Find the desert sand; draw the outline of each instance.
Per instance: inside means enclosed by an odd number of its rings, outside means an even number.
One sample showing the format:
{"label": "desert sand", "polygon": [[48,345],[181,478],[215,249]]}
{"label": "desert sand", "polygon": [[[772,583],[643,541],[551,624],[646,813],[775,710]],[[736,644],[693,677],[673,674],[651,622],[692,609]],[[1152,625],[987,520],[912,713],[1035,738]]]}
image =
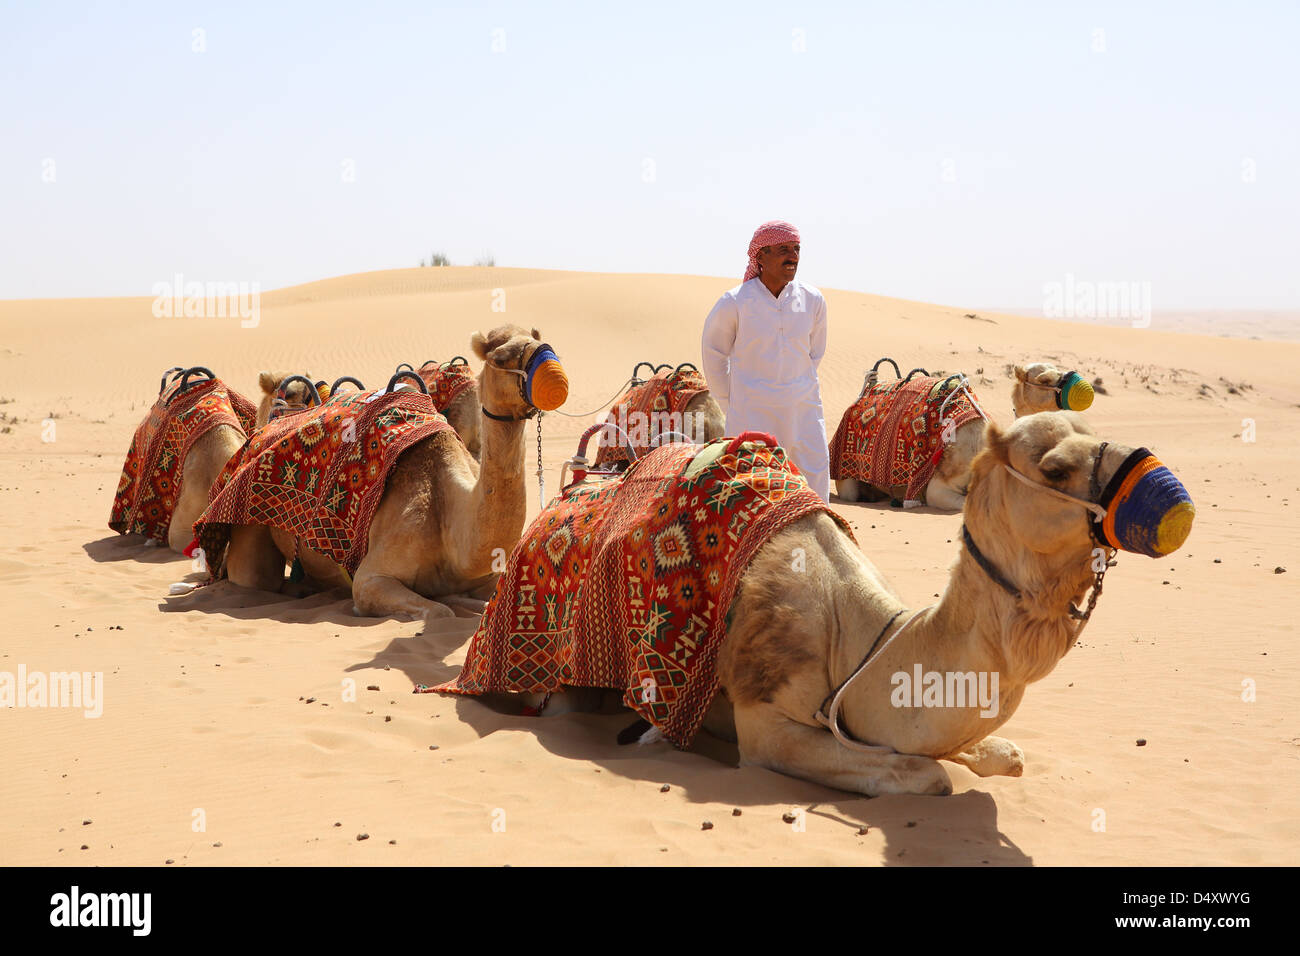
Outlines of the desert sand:
{"label": "desert sand", "polygon": [[[1010,364],[1045,359],[1103,380],[1088,418],[1103,437],[1151,448],[1185,483],[1197,502],[1197,522],[1184,549],[1162,561],[1121,553],[1087,633],[999,733],[1024,747],[1025,776],[984,779],[948,763],[952,796],[864,798],[735,763],[735,747],[703,736],[693,752],[616,745],[625,714],[520,717],[499,703],[410,692],[457,672],[477,617],[433,623],[354,617],[342,592],[296,600],[219,585],[169,599],[170,582],[199,579],[186,559],[106,528],[124,454],[167,366],[202,364],[252,398],[259,369],[303,370],[327,379],[350,373],[377,388],[399,362],[469,355],[469,334],[504,322],[538,328],[563,359],[573,386],[564,412],[589,413],[613,398],[637,361],[699,362],[699,329],[714,300],[737,278],[594,274],[482,268],[423,268],[345,276],[264,294],[255,329],[234,318],[154,318],[151,298],[0,301],[0,671],[103,671],[102,717],[62,708],[0,710],[0,863],[100,865],[355,864],[989,864],[1294,864],[1300,844],[1300,673],[1294,652],[1300,597],[1300,343],[1067,323],[829,290],[830,348],[820,370],[828,433],[857,394],[866,368],[886,354],[903,366],[968,372],[989,414],[1010,423]],[[833,501],[864,549],[915,607],[940,591],[956,552],[960,516]],[[589,415],[543,417],[543,461],[549,497]],[[340,693],[347,678],[357,683],[355,703]],[[815,263],[805,262],[800,275],[816,285]]]}

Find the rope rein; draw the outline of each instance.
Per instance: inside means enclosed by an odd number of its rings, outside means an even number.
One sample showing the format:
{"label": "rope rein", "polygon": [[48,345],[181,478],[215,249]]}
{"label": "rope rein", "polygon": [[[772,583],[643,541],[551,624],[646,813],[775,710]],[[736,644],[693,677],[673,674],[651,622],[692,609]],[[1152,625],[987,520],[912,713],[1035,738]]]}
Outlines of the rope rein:
{"label": "rope rein", "polygon": [[881,654],[926,611],[933,609],[936,605],[932,605],[912,613],[904,624],[888,638],[876,653],[877,646],[904,609],[897,611],[886,623],[859,665],[828,697],[830,704],[828,712],[825,699],[814,717],[817,722],[827,727],[838,741],[847,748],[861,752],[890,753],[896,752],[893,747],[863,743],[848,736],[840,727],[839,712],[844,695],[854,680],[864,673],[869,664]]}

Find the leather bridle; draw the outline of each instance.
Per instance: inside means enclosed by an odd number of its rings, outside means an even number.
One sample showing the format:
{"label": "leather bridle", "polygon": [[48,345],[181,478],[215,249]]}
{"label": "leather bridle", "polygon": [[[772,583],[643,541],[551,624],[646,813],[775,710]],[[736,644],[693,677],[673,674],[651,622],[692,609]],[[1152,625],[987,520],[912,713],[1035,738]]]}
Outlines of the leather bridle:
{"label": "leather bridle", "polygon": [[[1096,502],[1101,495],[1100,482],[1100,468],[1108,442],[1102,442],[1097,453],[1089,479],[1090,500],[1085,500],[1036,483],[1006,463],[1003,465],[1010,474],[1031,487],[1087,509],[1094,515],[1089,529],[1092,537],[1105,551],[1107,560],[1096,573],[1085,610],[1081,610],[1071,601],[1069,607],[1069,616],[1080,623],[1070,638],[1070,648],[1074,645],[1090,618],[1102,590],[1105,572],[1115,552],[1114,548],[1104,540],[1099,530],[1107,513],[1106,508]],[[1006,577],[978,546],[964,523],[962,527],[963,543],[977,564],[991,580],[1018,603],[1024,598],[1024,592]]]}

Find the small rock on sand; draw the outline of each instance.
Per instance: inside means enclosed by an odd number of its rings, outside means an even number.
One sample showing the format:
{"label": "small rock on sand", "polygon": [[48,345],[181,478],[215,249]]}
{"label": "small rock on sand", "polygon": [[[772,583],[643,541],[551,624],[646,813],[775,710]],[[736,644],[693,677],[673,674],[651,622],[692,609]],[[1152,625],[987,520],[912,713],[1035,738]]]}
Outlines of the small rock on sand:
{"label": "small rock on sand", "polygon": [[1286,568],[1281,566],[1277,566],[1274,570],[1274,574],[1281,574],[1286,573]]}
{"label": "small rock on sand", "polygon": [[369,833],[358,833],[356,837],[356,841],[363,841],[369,839]]}
{"label": "small rock on sand", "polygon": [[741,816],[743,811],[739,808],[734,808],[732,812],[732,816]]}
{"label": "small rock on sand", "polygon": [[1144,738],[1139,738],[1136,742],[1136,746],[1141,747],[1145,747],[1148,741]]}
{"label": "small rock on sand", "polygon": [[666,783],[660,787],[660,792],[670,792],[670,785]]}
{"label": "small rock on sand", "polygon": [[797,818],[795,812],[787,811],[782,814],[782,821],[788,824],[794,823]]}
{"label": "small rock on sand", "polygon": [[701,823],[701,829],[705,831],[713,829],[714,824],[710,821],[706,820]]}

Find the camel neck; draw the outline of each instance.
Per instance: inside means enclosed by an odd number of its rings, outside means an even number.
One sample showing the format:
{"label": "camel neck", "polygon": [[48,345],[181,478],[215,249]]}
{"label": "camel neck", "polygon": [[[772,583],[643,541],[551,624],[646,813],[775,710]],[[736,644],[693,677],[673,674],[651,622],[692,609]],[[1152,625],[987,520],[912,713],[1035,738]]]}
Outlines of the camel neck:
{"label": "camel neck", "polygon": [[507,555],[522,532],[526,517],[525,458],[525,429],[528,421],[498,421],[480,412],[481,453],[477,479],[472,490],[470,505],[465,514],[471,521],[460,550],[465,578],[473,578],[491,573],[494,550],[503,549]]}

